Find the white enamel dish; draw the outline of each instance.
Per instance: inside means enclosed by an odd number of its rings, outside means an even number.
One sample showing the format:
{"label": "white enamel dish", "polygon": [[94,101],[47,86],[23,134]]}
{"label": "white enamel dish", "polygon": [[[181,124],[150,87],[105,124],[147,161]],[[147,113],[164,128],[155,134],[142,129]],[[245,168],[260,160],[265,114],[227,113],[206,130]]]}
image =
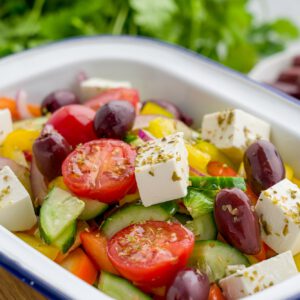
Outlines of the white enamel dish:
{"label": "white enamel dish", "polygon": [[[129,80],[141,93],[142,100],[149,97],[172,100],[194,117],[198,127],[205,113],[217,111],[227,108],[241,108],[271,123],[272,127],[272,141],[276,144],[286,163],[293,166],[300,176],[300,161],[299,157],[300,141],[300,107],[294,99],[266,88],[242,76],[198,55],[178,47],[142,38],[104,36],[100,37],[73,39],[28,51],[0,60],[0,94],[13,96],[18,89],[23,88],[28,92],[31,101],[38,102],[52,90],[74,86],[76,73],[83,70],[89,75],[118,80]],[[0,225],[0,264],[23,280],[35,287],[51,299],[112,299],[80,280],[25,244]],[[250,297],[249,299],[300,299],[300,274],[282,283]]]}

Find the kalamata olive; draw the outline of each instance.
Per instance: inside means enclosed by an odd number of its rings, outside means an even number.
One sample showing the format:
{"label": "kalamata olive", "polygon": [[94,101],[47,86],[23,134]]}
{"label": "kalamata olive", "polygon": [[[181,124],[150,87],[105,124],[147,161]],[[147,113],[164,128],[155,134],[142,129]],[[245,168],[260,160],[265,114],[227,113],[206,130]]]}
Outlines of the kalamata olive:
{"label": "kalamata olive", "polygon": [[46,125],[40,137],[37,138],[33,144],[33,152],[36,162],[37,166],[40,171],[48,180],[52,180],[56,177],[61,175],[61,166],[64,160],[71,151],[72,149],[66,140],[56,131],[55,131],[51,125]]}
{"label": "kalamata olive", "polygon": [[260,231],[258,218],[253,208],[247,195],[240,189],[235,188],[233,189],[224,189],[219,192],[216,198],[214,212],[215,219],[218,230],[227,242],[244,253],[249,254],[256,254],[261,250]]}
{"label": "kalamata olive", "polygon": [[262,140],[256,142],[249,146],[244,155],[244,166],[246,174],[247,179],[252,189],[258,196],[261,191],[267,189],[280,181],[285,178],[285,169],[280,155],[276,149],[273,144],[266,140]]}
{"label": "kalamata olive", "polygon": [[66,90],[59,90],[54,92],[53,92],[46,96],[41,105],[41,110],[42,114],[46,114],[49,112],[53,113],[55,111],[64,106],[72,104],[79,104],[80,102],[78,98],[72,91]]}
{"label": "kalamata olive", "polygon": [[131,129],[133,125],[135,117],[135,109],[133,105],[126,101],[117,100],[113,100],[103,105],[96,113],[94,120],[94,128],[96,135],[100,138],[112,138],[123,139],[127,131]]}
{"label": "kalamata olive", "polygon": [[210,287],[208,278],[206,274],[198,272],[190,267],[179,272],[178,273],[169,289],[168,289],[166,297],[167,300],[208,300],[209,291]]}

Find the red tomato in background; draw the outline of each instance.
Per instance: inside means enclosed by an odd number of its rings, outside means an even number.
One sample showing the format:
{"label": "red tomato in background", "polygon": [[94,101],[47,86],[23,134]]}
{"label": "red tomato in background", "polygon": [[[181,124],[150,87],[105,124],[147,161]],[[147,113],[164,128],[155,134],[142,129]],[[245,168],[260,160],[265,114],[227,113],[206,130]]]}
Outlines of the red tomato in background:
{"label": "red tomato in background", "polygon": [[223,163],[216,161],[212,161],[208,163],[207,168],[207,172],[212,176],[224,176],[233,177],[237,176],[237,172],[233,169],[224,163]]}
{"label": "red tomato in background", "polygon": [[100,139],[89,142],[78,147],[64,160],[62,167],[62,172],[65,183],[69,189],[77,195],[98,200],[107,203],[111,203],[117,201],[126,195],[128,191],[132,189],[135,184],[134,167],[134,163],[136,152],[129,145],[122,141],[110,139]]}
{"label": "red tomato in background", "polygon": [[160,221],[146,221],[146,222],[130,225],[117,233],[108,241],[108,255],[114,266],[124,277],[132,281],[139,286],[143,286],[158,287],[168,285],[174,278],[177,272],[185,267],[189,257],[192,252],[194,244],[194,235],[180,224]]}
{"label": "red tomato in background", "polygon": [[97,139],[93,126],[93,122],[95,115],[95,111],[89,108],[82,105],[69,105],[61,108],[54,112],[46,124],[51,124],[68,142],[68,143],[74,147],[81,143],[84,143],[92,140]]}
{"label": "red tomato in background", "polygon": [[139,108],[139,104],[140,100],[138,91],[136,89],[128,88],[115,88],[113,89],[109,89],[103,92],[94,98],[86,102],[84,105],[96,111],[97,110],[104,104],[105,104],[113,100],[122,100],[127,101],[133,105],[135,108],[137,112]]}

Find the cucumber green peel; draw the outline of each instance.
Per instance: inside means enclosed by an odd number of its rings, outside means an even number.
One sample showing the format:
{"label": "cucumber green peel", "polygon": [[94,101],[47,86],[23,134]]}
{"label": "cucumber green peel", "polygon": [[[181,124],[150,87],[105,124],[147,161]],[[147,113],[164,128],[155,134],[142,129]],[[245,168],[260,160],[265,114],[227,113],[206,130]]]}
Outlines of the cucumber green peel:
{"label": "cucumber green peel", "polygon": [[100,279],[99,280],[98,289],[117,300],[125,300],[123,299],[132,300],[151,300],[151,297],[145,294],[131,283],[127,280],[125,279],[112,274],[101,271]]}
{"label": "cucumber green peel", "polygon": [[101,228],[102,232],[110,239],[115,233],[132,224],[149,220],[166,221],[170,219],[172,215],[176,213],[178,206],[174,201],[170,201],[162,204],[159,204],[148,207],[145,207],[141,204],[136,204],[136,203],[124,206],[119,209],[102,223]]}
{"label": "cucumber green peel", "polygon": [[194,267],[207,274],[211,283],[221,279],[225,276],[225,270],[228,265],[243,265],[248,266],[249,262],[246,256],[242,254],[239,250],[229,245],[216,240],[208,240],[204,241],[196,241],[193,251],[188,263],[189,266]]}
{"label": "cucumber green peel", "polygon": [[227,188],[238,188],[242,190],[242,191],[246,191],[246,186],[244,178],[240,177],[216,177],[202,176],[204,177],[191,176],[189,179],[191,183],[191,186],[202,190],[219,190]]}
{"label": "cucumber green peel", "polygon": [[69,226],[76,220],[83,210],[85,205],[83,201],[79,200],[79,199],[68,192],[56,187],[54,187],[49,193],[46,197],[41,208],[40,213],[40,233],[42,237],[46,243],[50,244],[56,240],[65,230]]}

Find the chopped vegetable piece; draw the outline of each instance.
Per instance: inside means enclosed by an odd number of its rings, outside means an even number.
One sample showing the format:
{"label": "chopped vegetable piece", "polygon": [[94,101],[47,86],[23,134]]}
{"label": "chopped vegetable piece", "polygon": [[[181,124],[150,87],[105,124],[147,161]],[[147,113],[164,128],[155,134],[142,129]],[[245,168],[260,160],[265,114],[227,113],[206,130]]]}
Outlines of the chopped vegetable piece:
{"label": "chopped vegetable piece", "polygon": [[58,254],[59,254],[59,250],[57,247],[50,245],[45,244],[42,240],[38,239],[38,238],[28,234],[19,232],[21,233],[16,233],[16,236],[35,249],[52,260],[55,260]]}
{"label": "chopped vegetable piece", "polygon": [[131,225],[118,232],[108,243],[108,255],[113,264],[120,273],[126,278],[140,285],[150,284],[150,286],[157,287],[170,283],[174,278],[177,272],[185,267],[187,261],[192,251],[194,243],[194,238],[193,234],[181,225],[176,223],[157,221],[146,221],[141,223]]}
{"label": "chopped vegetable piece", "polygon": [[177,208],[177,204],[172,201],[161,204],[155,205],[149,207],[145,207],[140,204],[130,204],[132,205],[122,207],[113,214],[107,218],[105,220],[101,227],[101,229],[105,235],[110,239],[113,235],[129,225],[149,220],[164,221],[168,220],[176,212]]}
{"label": "chopped vegetable piece", "polygon": [[116,202],[125,196],[135,184],[134,169],[135,151],[127,144],[119,140],[107,139],[100,139],[89,142],[78,147],[67,157],[62,166],[62,171],[65,183],[71,191],[80,196],[98,200],[105,203],[111,203]]}
{"label": "chopped vegetable piece", "polygon": [[55,188],[51,190],[44,201],[40,211],[40,227],[41,235],[46,242],[50,244],[58,238],[64,231],[64,230],[73,223],[84,209],[84,202],[73,196],[69,193],[59,188]]}
{"label": "chopped vegetable piece", "polygon": [[62,267],[68,270],[76,276],[88,283],[90,284],[94,284],[96,280],[98,272],[93,263],[89,258],[84,252],[82,249],[78,248],[69,254],[60,264]]}
{"label": "chopped vegetable piece", "polygon": [[224,277],[225,275],[225,270],[228,265],[234,265],[239,264],[248,266],[249,264],[248,259],[240,252],[236,249],[228,245],[218,241],[212,240],[206,241],[196,241],[193,252],[189,260],[189,265],[198,269],[204,272],[209,276],[210,282],[214,282]]}
{"label": "chopped vegetable piece", "polygon": [[244,191],[246,190],[246,186],[244,178],[238,177],[196,177],[192,176],[188,179],[191,181],[192,188],[193,187],[203,190],[218,190],[226,188],[238,188]]}
{"label": "chopped vegetable piece", "polygon": [[98,288],[105,293],[117,300],[122,300],[126,299],[131,300],[151,300],[151,297],[145,294],[127,280],[123,278],[107,273],[102,271],[100,277]]}
{"label": "chopped vegetable piece", "polygon": [[82,240],[82,245],[85,251],[99,269],[104,271],[118,275],[119,273],[114,267],[108,257],[107,252],[107,240],[105,236],[99,232],[91,232],[85,231],[80,234],[81,242]]}
{"label": "chopped vegetable piece", "polygon": [[199,190],[195,188],[189,187],[188,190],[188,194],[183,198],[183,202],[185,206],[193,218],[196,218],[202,215],[204,215],[213,211],[215,194],[214,191],[205,191]]}

